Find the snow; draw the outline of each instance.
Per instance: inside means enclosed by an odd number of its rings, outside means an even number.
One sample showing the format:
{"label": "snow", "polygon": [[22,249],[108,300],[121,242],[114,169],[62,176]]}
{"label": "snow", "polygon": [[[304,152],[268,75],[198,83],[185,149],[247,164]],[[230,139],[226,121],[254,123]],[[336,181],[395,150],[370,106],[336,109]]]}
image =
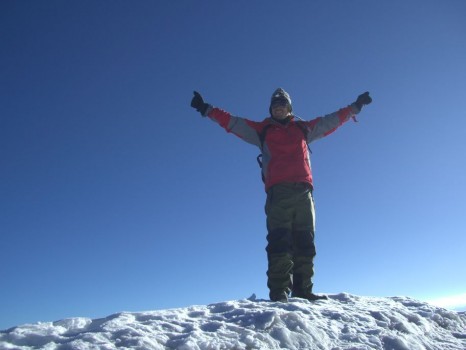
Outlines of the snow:
{"label": "snow", "polygon": [[287,303],[279,303],[256,299],[255,295],[248,299],[222,302],[203,306],[145,312],[122,312],[100,319],[74,318],[57,321],[22,325],[0,332],[0,349],[175,349],[186,350],[215,349],[306,349],[359,350],[368,349],[401,350],[433,350],[466,349],[466,313],[451,311],[406,297],[363,297],[344,293],[329,296],[328,300],[314,302],[293,298]]}

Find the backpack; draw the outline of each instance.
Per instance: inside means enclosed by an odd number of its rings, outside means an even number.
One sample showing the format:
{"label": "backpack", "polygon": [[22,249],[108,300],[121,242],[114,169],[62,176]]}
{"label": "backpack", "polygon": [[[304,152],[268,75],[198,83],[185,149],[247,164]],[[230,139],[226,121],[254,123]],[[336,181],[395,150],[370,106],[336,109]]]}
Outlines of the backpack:
{"label": "backpack", "polygon": [[[263,150],[263,146],[265,141],[266,134],[268,130],[273,124],[268,123],[258,134],[260,142],[260,147],[261,151]],[[296,124],[303,133],[305,138],[306,141],[307,139],[308,134],[308,130],[307,128],[302,120],[294,122],[296,123]],[[256,159],[260,168],[261,168],[261,174],[262,180],[265,184],[265,178],[263,170],[262,153],[260,153],[257,157]],[[310,148],[309,144],[307,144],[310,154],[312,154],[311,148]]]}

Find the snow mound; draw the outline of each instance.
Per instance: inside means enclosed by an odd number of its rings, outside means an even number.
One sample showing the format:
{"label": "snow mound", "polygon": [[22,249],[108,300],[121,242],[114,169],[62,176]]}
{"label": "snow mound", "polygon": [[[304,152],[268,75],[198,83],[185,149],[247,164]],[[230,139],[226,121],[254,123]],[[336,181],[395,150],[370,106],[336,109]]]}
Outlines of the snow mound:
{"label": "snow mound", "polygon": [[466,349],[466,314],[447,310],[405,297],[378,298],[357,296],[344,293],[330,296],[328,300],[309,302],[303,299],[291,298],[289,303],[277,303],[264,300],[256,300],[254,296],[248,299],[224,302],[203,306],[147,312],[123,312],[100,319],[75,318],[52,322],[22,325],[0,332],[0,349],[181,349],[304,349],[361,350],[366,349],[405,350],[428,349],[433,350]]}

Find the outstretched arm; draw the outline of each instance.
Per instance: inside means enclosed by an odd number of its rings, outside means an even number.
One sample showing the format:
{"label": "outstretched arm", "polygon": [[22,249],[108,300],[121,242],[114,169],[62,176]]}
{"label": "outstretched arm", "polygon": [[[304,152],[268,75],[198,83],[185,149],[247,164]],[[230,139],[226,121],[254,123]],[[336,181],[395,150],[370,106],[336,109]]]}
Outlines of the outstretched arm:
{"label": "outstretched arm", "polygon": [[194,96],[191,102],[191,107],[195,108],[204,117],[208,116],[212,120],[216,122],[229,133],[232,133],[247,142],[260,147],[260,142],[258,132],[261,128],[261,123],[256,122],[243,118],[231,115],[230,113],[215,107],[207,103],[205,103],[202,97],[198,92],[194,91]]}
{"label": "outstretched arm", "polygon": [[362,107],[372,102],[372,98],[369,96],[369,92],[366,92],[358,96],[357,100],[350,105],[337,111],[304,123],[309,129],[308,138],[308,143],[332,133],[340,126],[351,118],[353,118],[356,122],[355,115],[361,111]]}

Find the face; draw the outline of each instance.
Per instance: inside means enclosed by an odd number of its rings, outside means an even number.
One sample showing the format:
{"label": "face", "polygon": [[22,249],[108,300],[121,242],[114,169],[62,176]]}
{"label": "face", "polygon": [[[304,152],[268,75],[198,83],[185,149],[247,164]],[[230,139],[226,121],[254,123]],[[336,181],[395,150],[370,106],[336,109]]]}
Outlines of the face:
{"label": "face", "polygon": [[290,114],[290,110],[287,101],[279,100],[275,102],[274,102],[271,107],[272,117],[276,119],[281,120],[287,118]]}

